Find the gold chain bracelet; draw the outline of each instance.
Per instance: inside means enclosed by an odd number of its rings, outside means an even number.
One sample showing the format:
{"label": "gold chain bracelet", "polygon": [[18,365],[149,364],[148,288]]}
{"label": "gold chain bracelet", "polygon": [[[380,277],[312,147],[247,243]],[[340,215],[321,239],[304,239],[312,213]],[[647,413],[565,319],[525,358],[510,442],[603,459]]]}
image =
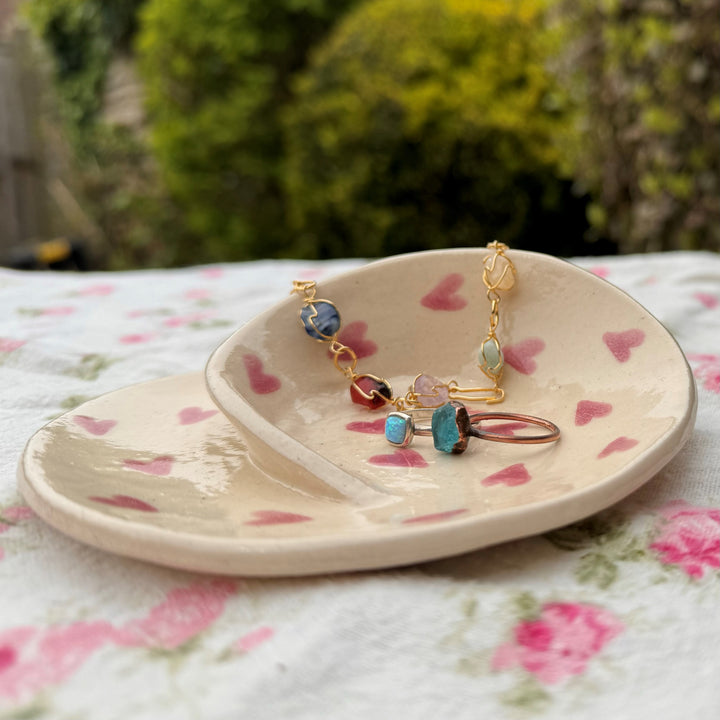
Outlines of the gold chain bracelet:
{"label": "gold chain bracelet", "polygon": [[423,373],[417,375],[408,391],[402,396],[394,396],[390,381],[374,374],[357,372],[358,357],[353,349],[339,341],[338,337],[341,327],[340,314],[335,304],[329,300],[316,298],[317,286],[315,281],[294,281],[291,294],[299,294],[304,302],[299,314],[300,323],[310,337],[320,342],[327,343],[335,366],[350,382],[350,394],[353,402],[373,410],[390,404],[400,411],[414,408],[437,407],[451,400],[492,404],[502,402],[505,392],[499,385],[503,373],[504,358],[496,333],[500,318],[499,312],[500,292],[510,290],[515,283],[516,270],[505,254],[508,246],[494,241],[487,248],[495,252],[484,261],[483,279],[491,306],[488,334],[481,344],[478,358],[481,371],[493,381],[493,387],[462,387],[454,380],[445,382]]}

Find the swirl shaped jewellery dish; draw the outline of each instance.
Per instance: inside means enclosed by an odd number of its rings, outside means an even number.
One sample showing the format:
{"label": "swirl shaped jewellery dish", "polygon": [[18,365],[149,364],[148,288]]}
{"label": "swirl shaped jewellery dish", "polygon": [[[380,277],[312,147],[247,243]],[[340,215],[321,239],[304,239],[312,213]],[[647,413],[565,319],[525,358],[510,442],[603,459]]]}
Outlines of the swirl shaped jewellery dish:
{"label": "swirl shaped jewellery dish", "polygon": [[[46,425],[28,444],[19,468],[20,488],[34,509],[56,528],[88,543],[130,556],[194,570],[245,575],[292,575],[394,566],[449,556],[568,524],[616,502],[654,476],[677,453],[691,432],[696,407],[695,384],[683,354],[672,337],[650,313],[616,287],[570,264],[548,256],[511,250],[508,255],[517,269],[519,282],[502,300],[503,411],[550,419],[562,429],[562,440],[533,446],[472,440],[460,456],[435,451],[429,438],[417,438],[410,447],[392,447],[384,438],[385,415],[348,402],[348,379],[333,369],[326,344],[310,342],[297,325],[298,297],[288,297],[239,329],[211,355],[205,373],[168,378],[123,389],[91,401]],[[478,378],[477,347],[487,330],[488,297],[479,276],[489,251],[483,248],[426,252],[385,259],[333,278],[321,276],[322,292],[344,310],[340,341],[353,349],[364,367],[382,372],[398,388],[409,387],[418,369],[438,377]],[[482,430],[517,437],[536,432],[518,422],[486,421]],[[489,407],[467,403],[470,415]]]}

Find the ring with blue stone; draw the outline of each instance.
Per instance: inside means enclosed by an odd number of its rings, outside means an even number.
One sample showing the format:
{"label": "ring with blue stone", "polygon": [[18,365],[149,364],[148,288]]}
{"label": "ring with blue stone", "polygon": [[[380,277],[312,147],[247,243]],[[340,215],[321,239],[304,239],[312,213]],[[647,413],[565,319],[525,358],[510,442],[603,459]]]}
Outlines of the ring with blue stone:
{"label": "ring with blue stone", "polygon": [[[553,422],[538,417],[515,413],[487,412],[469,414],[466,407],[458,401],[450,401],[435,409],[432,413],[430,426],[415,423],[414,415],[419,411],[392,412],[387,416],[385,427],[385,437],[390,444],[403,448],[408,446],[416,435],[427,436],[432,435],[435,448],[441,452],[459,454],[465,451],[470,437],[474,437],[490,441],[517,444],[537,444],[557,441],[560,436],[560,430]],[[476,426],[487,420],[517,422],[540,427],[547,431],[539,434],[515,436],[510,434],[485,430]]]}

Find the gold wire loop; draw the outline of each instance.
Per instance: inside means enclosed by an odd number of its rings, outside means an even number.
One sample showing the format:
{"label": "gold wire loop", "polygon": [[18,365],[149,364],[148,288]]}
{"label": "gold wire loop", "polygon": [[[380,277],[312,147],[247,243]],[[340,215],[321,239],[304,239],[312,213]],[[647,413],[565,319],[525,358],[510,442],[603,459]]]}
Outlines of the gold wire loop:
{"label": "gold wire loop", "polygon": [[480,387],[460,387],[454,379],[447,384],[450,400],[459,400],[463,402],[484,402],[490,404],[498,403],[503,401],[505,394],[504,390],[496,385],[490,388]]}
{"label": "gold wire loop", "polygon": [[[355,380],[355,370],[358,360],[356,353],[351,348],[340,343],[335,339],[330,345],[330,351],[334,354],[333,361],[336,368],[352,380]],[[348,356],[350,361],[342,361],[343,356]],[[348,364],[342,366],[341,362],[347,362]]]}
{"label": "gold wire loop", "polygon": [[317,289],[315,281],[301,281],[295,280],[293,283],[293,288],[289,294],[298,294],[303,296],[303,300],[306,305],[314,301]]}

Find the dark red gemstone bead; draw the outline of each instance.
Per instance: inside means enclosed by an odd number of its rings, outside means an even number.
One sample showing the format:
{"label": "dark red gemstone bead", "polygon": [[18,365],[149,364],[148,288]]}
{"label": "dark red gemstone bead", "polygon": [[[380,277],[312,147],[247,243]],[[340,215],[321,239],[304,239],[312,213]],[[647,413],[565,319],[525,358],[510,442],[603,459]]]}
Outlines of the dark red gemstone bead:
{"label": "dark red gemstone bead", "polygon": [[[350,386],[350,394],[353,402],[367,407],[372,410],[379,408],[385,405],[387,400],[392,399],[392,389],[388,383],[366,375],[362,375],[356,379],[354,383]],[[368,396],[370,397],[365,397],[363,393]]]}

